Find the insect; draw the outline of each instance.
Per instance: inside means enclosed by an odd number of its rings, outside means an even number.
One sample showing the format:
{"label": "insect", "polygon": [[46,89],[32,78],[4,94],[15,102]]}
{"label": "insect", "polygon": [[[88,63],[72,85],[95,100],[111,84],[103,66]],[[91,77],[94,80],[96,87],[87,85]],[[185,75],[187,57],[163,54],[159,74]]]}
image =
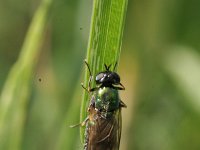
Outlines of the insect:
{"label": "insect", "polygon": [[95,78],[96,86],[97,87],[91,88],[91,84],[93,76],[92,76],[89,64],[85,61],[87,67],[90,75],[87,88],[82,85],[83,88],[90,94],[91,94],[91,98],[90,103],[88,109],[88,115],[84,122],[80,125],[86,126],[85,133],[84,150],[117,150],[119,149],[121,134],[121,126],[122,128],[121,121],[121,108],[126,106],[119,98],[118,90],[125,90],[125,88],[120,82],[120,76],[114,71],[117,63],[116,63],[112,72],[110,69],[111,65],[104,65],[106,70],[97,74]]}

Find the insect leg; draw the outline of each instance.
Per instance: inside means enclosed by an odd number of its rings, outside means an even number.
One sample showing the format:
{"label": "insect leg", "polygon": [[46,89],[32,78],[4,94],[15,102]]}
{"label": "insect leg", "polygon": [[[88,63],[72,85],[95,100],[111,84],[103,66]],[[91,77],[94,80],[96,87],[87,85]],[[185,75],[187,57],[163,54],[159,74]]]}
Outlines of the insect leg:
{"label": "insect leg", "polygon": [[90,91],[91,88],[91,82],[93,77],[90,69],[89,65],[85,59],[84,61],[89,71],[89,75],[90,75],[88,83],[88,87]]}
{"label": "insect leg", "polygon": [[121,108],[122,107],[127,108],[127,106],[124,102],[120,100],[119,104]]}
{"label": "insect leg", "polygon": [[120,90],[125,90],[125,87],[120,83],[118,83],[122,86]]}
{"label": "insect leg", "polygon": [[86,58],[84,61],[89,71],[89,76],[90,74],[88,84],[88,88],[84,87],[83,83],[81,83],[81,86],[89,93],[90,92],[92,88],[91,87],[91,82],[93,77],[88,63],[87,64]]}
{"label": "insect leg", "polygon": [[86,117],[86,118],[83,122],[73,125],[70,126],[70,128],[74,128],[80,126],[85,126],[88,121],[89,121],[89,117]]}
{"label": "insect leg", "polygon": [[120,83],[118,84],[122,87],[116,86],[111,87],[117,90],[125,90],[125,87]]}
{"label": "insect leg", "polygon": [[82,82],[81,85],[83,89],[85,89],[89,94],[89,91],[83,84]]}

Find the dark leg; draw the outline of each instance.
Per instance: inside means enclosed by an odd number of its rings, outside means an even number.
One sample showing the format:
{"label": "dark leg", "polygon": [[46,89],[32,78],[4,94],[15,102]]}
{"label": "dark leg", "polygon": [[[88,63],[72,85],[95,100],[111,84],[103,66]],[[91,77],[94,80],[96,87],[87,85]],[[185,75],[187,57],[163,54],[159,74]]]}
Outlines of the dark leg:
{"label": "dark leg", "polygon": [[115,86],[111,87],[117,90],[125,90],[125,87],[120,83],[118,84],[122,86],[121,87]]}
{"label": "dark leg", "polygon": [[99,89],[100,88],[96,87],[89,90],[91,92],[95,91]]}
{"label": "dark leg", "polygon": [[127,107],[127,106],[124,102],[120,100],[120,107],[128,108]]}
{"label": "dark leg", "polygon": [[90,91],[83,85],[83,84],[82,82],[81,84],[82,88],[88,92]]}
{"label": "dark leg", "polygon": [[125,90],[125,87],[120,83],[119,83],[122,87],[121,86],[121,90]]}
{"label": "dark leg", "polygon": [[93,77],[91,73],[91,71],[89,65],[85,59],[84,61],[89,71],[89,75],[90,75],[88,83],[88,88],[86,88],[83,84],[82,82],[81,85],[88,93],[91,91],[91,82]]}

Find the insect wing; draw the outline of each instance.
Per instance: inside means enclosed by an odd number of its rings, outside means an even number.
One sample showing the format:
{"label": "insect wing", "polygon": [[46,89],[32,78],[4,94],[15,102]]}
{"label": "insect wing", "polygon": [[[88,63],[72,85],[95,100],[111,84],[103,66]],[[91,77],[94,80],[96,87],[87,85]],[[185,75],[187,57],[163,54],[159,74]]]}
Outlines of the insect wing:
{"label": "insect wing", "polygon": [[121,135],[121,108],[118,109],[113,112],[112,113],[109,117],[106,118],[101,116],[101,113],[99,113],[93,108],[95,107],[90,107],[89,116],[89,120],[87,124],[86,131],[86,137],[85,146],[85,150],[118,150],[119,148],[120,139]]}

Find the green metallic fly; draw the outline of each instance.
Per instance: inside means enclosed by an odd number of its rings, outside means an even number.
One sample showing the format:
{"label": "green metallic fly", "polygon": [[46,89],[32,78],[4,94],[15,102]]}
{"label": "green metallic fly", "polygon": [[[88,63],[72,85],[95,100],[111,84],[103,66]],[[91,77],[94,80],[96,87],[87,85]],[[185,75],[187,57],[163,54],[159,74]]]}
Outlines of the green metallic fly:
{"label": "green metallic fly", "polygon": [[[90,75],[88,83],[88,88],[82,86],[90,95],[91,93],[91,98],[90,103],[88,109],[88,115],[84,122],[80,124],[84,126],[86,125],[85,133],[84,150],[119,150],[120,141],[121,135],[121,126],[122,128],[121,121],[121,108],[126,106],[119,98],[118,90],[125,90],[125,88],[120,82],[120,76],[115,72],[110,70],[111,65],[105,65],[105,70],[97,74],[95,80],[97,86],[91,89],[91,82],[93,77],[90,70],[89,64],[85,61]],[[115,70],[116,65],[115,63],[114,70]]]}

